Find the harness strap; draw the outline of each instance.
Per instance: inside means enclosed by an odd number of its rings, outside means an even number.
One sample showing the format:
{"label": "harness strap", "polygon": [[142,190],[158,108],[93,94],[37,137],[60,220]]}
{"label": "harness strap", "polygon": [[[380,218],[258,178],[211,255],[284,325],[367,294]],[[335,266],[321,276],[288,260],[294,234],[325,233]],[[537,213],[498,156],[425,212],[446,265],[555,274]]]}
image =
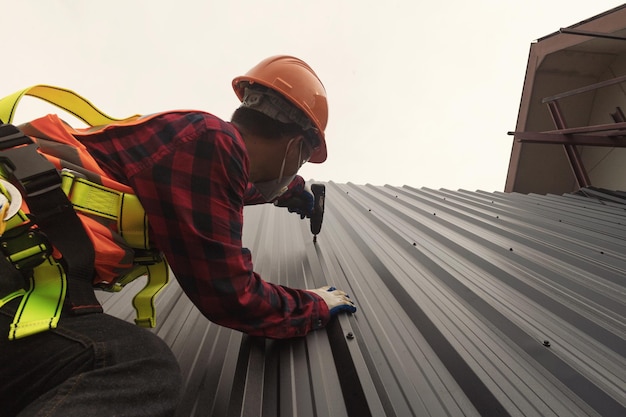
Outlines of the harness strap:
{"label": "harness strap", "polygon": [[0,119],[6,123],[11,123],[15,114],[18,103],[24,95],[35,97],[41,99],[58,107],[72,114],[90,126],[104,125],[119,122],[127,121],[137,119],[138,115],[132,116],[125,119],[117,119],[109,116],[97,108],[90,102],[81,96],[70,90],[47,85],[36,85],[24,89],[10,95],[0,100]]}
{"label": "harness strap", "polygon": [[32,214],[34,214],[36,223],[46,235],[51,242],[62,254],[66,273],[69,279],[67,293],[71,311],[75,314],[85,314],[104,311],[95,296],[92,285],[94,274],[95,251],[92,243],[85,231],[82,224],[67,197],[60,188],[56,188],[53,192],[25,198]]}
{"label": "harness strap", "polygon": [[163,258],[161,261],[155,264],[146,266],[148,282],[144,288],[136,294],[133,300],[133,306],[137,312],[137,316],[135,320],[136,324],[142,327],[156,327],[156,308],[154,302],[156,297],[169,282],[169,267]]}
{"label": "harness strap", "polygon": [[[135,246],[147,245],[147,221],[143,210],[136,196],[116,191],[92,182],[71,171],[62,171],[62,189],[69,194],[69,198],[75,209],[119,221],[120,228],[142,229],[133,233],[125,233],[126,240],[131,240],[128,236],[138,236]],[[13,322],[11,337],[23,337],[49,328],[58,322],[58,318],[49,312],[54,312],[55,300],[61,300],[65,293],[61,285],[54,287],[55,283],[65,284],[58,280],[58,270],[47,267],[44,274],[39,274],[32,283],[37,283],[37,293],[27,292],[22,289],[14,292],[0,301],[0,307],[11,300],[26,294],[20,305],[20,312],[27,311]],[[119,291],[127,284],[144,275],[148,278],[146,285],[133,297],[133,306],[136,311],[136,324],[143,327],[156,327],[156,309],[154,303],[156,297],[169,282],[169,267],[165,259],[155,251],[147,250],[136,250],[135,259],[136,267],[117,282],[113,287],[104,289],[115,291]],[[10,257],[12,263],[3,258],[8,266],[7,271],[17,272],[14,265],[29,262],[30,256],[39,258],[47,249],[43,244],[39,244],[31,238],[26,248]],[[19,234],[21,226],[10,225],[17,219],[13,218],[9,225],[9,234]],[[37,306],[44,301],[48,307],[29,311],[26,306]],[[91,203],[89,208],[82,206],[85,201]],[[43,271],[43,266],[38,266],[35,271]],[[3,272],[0,264],[0,276],[5,276]],[[21,274],[17,273],[17,279],[22,280]],[[41,312],[38,317],[33,311]],[[39,282],[49,276],[49,280]]]}
{"label": "harness strap", "polygon": [[118,230],[127,243],[134,248],[149,249],[147,216],[137,196],[112,189],[93,182],[85,178],[81,174],[68,170],[62,170],[62,188],[76,210],[117,221]]}
{"label": "harness strap", "polygon": [[120,280],[113,289],[119,291],[127,284],[142,276],[147,275],[147,283],[142,290],[137,293],[133,299],[133,306],[136,311],[135,323],[142,327],[150,327],[152,328],[156,326],[156,308],[154,303],[157,295],[166,287],[169,282],[169,267],[164,258],[161,257],[157,262],[147,265],[140,265]]}
{"label": "harness strap", "polygon": [[132,301],[137,314],[136,324],[143,327],[156,327],[156,310],[154,304],[154,300],[158,294],[169,282],[169,267],[165,259],[157,253],[149,250],[148,227],[147,217],[139,200],[135,195],[118,191],[90,181],[74,171],[62,170],[62,187],[76,210],[117,221],[118,230],[129,246],[138,249],[145,249],[146,251],[136,250],[134,262],[138,265],[134,269],[119,280],[110,290],[119,291],[127,284],[142,276],[147,275],[148,280],[144,288],[136,294]]}
{"label": "harness strap", "polygon": [[67,288],[67,280],[62,266],[50,256],[44,262],[33,270],[33,275],[30,279],[30,289],[24,293],[9,330],[9,339],[14,340],[44,331],[55,328],[59,320]]}
{"label": "harness strap", "polygon": [[[71,309],[75,314],[79,314],[103,311],[93,292],[92,283],[95,254],[93,246],[72,206],[61,188],[61,178],[53,165],[37,152],[37,147],[31,139],[21,133],[14,125],[1,125],[0,130],[0,162],[6,178],[12,178],[15,184],[22,188],[21,192],[27,203],[34,222],[50,241],[62,254],[62,266],[47,253],[45,262],[38,261],[32,273],[29,288],[25,291],[11,328],[9,338],[20,338],[56,326],[61,312],[66,293],[71,301]],[[26,258],[30,263],[32,256],[29,250]]]}

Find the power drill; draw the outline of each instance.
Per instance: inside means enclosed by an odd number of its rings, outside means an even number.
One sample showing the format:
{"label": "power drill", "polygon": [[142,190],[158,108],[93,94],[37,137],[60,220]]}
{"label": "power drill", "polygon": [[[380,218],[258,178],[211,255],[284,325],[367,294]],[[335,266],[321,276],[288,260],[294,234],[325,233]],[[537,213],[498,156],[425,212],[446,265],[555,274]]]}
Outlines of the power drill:
{"label": "power drill", "polygon": [[322,225],[325,206],[325,185],[321,184],[312,184],[311,188],[314,198],[314,205],[313,212],[310,219],[310,229],[313,236],[313,242],[315,243],[317,240],[317,235],[320,233]]}
{"label": "power drill", "polygon": [[[321,184],[313,184],[310,186],[314,199],[313,210],[310,216],[310,229],[313,236],[313,242],[317,242],[317,236],[321,230],[324,212],[325,198],[325,185]],[[308,212],[310,206],[308,206],[307,202],[297,196],[293,196],[286,199],[280,199],[275,202],[276,206],[289,208],[289,211],[301,213],[305,208]],[[303,214],[300,215],[304,218]]]}

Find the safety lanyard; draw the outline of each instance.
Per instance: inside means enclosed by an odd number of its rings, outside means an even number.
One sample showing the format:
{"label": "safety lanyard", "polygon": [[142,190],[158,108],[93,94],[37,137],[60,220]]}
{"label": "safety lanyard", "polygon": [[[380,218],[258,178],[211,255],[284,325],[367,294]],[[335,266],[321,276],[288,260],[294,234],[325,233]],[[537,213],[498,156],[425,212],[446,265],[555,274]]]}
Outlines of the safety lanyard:
{"label": "safety lanyard", "polygon": [[140,116],[136,115],[123,119],[117,119],[107,115],[96,107],[90,102],[81,96],[72,91],[58,87],[46,85],[35,85],[16,92],[0,100],[0,119],[5,123],[10,123],[12,122],[19,103],[22,97],[26,95],[41,99],[62,109],[75,116],[90,126],[97,126],[133,120]]}

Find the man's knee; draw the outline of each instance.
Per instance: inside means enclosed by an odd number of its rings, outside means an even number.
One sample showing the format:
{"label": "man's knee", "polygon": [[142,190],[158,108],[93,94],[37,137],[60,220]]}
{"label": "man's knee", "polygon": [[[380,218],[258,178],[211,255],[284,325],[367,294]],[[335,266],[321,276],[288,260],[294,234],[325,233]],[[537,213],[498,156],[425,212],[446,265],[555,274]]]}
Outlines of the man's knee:
{"label": "man's knee", "polygon": [[8,364],[22,362],[19,368],[23,371],[32,369],[22,361],[35,365],[29,374],[18,380],[26,383],[16,387],[7,387],[3,395],[10,392],[23,393],[23,399],[14,398],[8,404],[18,410],[30,404],[27,409],[33,416],[42,410],[56,410],[49,415],[108,415],[125,414],[132,410],[139,410],[135,415],[158,416],[172,416],[179,400],[181,379],[178,363],[166,343],[150,331],[103,314],[92,314],[84,316],[72,317],[62,321],[56,330],[7,344],[5,353],[14,353],[14,360],[5,354],[3,373],[12,372]]}
{"label": "man's knee", "polygon": [[[111,368],[107,371],[114,373],[118,370],[123,374],[119,376],[126,379],[128,383],[143,384],[145,390],[179,390],[181,378],[179,364],[171,350],[164,341],[150,331],[125,322],[119,325],[123,329],[121,334],[119,330],[114,331],[114,336],[101,345],[96,345],[96,358],[103,360],[101,364],[96,363],[96,367]],[[101,346],[102,352],[97,351]]]}
{"label": "man's knee", "polygon": [[113,346],[108,346],[114,350],[103,356],[110,366],[105,363],[98,373],[106,374],[106,383],[109,389],[116,390],[115,400],[117,404],[116,409],[123,410],[143,407],[143,411],[150,411],[145,415],[152,415],[156,416],[173,414],[179,400],[182,380],[178,362],[169,347],[158,337],[149,331],[134,326],[133,337],[125,337]]}

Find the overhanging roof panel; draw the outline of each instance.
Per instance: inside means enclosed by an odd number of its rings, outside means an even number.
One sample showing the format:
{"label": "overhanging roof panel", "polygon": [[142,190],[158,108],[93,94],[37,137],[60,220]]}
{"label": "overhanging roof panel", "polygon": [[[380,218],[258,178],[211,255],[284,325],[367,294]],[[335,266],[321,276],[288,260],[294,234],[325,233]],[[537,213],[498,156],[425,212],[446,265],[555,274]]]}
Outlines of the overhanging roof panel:
{"label": "overhanging roof panel", "polygon": [[[548,193],[560,193],[577,190],[590,184],[599,187],[618,189],[625,189],[624,160],[626,153],[618,140],[611,144],[608,140],[608,136],[619,136],[619,132],[610,132],[604,129],[594,130],[601,126],[621,122],[623,105],[623,90],[619,81],[626,73],[626,24],[626,4],[621,4],[613,9],[547,36],[531,44],[517,122],[515,129],[517,133],[513,142],[505,191]],[[581,128],[584,134],[574,134],[570,131],[559,137],[560,141],[555,141],[554,130],[560,131],[568,128]],[[613,150],[606,149],[610,145],[616,146]]]}
{"label": "overhanging roof panel", "polygon": [[[159,325],[154,331],[170,345],[180,361],[186,383],[179,416],[412,416],[533,415],[550,416],[623,415],[626,402],[626,206],[619,195],[609,196],[598,190],[585,190],[587,195],[544,196],[328,183],[327,207],[322,231],[314,245],[307,221],[271,205],[245,208],[244,244],[252,250],[256,270],[268,281],[308,289],[331,283],[349,292],[360,308],[355,315],[341,315],[326,328],[299,339],[279,341],[250,337],[209,323],[190,303],[174,282],[157,300]],[[101,296],[107,312],[131,321],[133,289],[119,294]]]}

